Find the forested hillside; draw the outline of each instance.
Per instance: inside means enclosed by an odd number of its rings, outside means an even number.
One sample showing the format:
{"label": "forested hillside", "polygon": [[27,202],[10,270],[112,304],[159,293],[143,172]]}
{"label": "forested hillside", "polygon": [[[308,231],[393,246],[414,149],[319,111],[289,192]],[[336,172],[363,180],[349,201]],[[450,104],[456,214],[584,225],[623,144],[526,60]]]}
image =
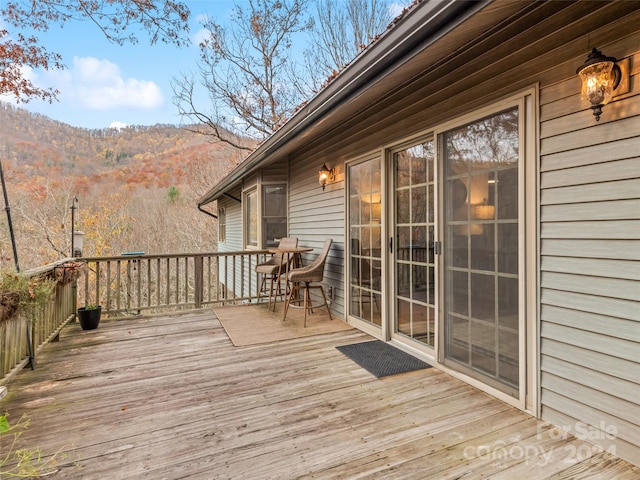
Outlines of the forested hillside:
{"label": "forested hillside", "polygon": [[[71,207],[73,198],[78,197],[75,228],[86,232],[84,255],[114,255],[127,251],[144,251],[148,253],[169,253],[215,250],[215,220],[196,210],[196,199],[212,186],[240,160],[240,153],[223,144],[211,142],[207,137],[171,125],[133,126],[121,129],[90,130],[73,127],[4,103],[0,103],[0,152],[22,269],[37,266],[69,255],[71,238]],[[7,217],[0,218],[0,255],[4,265],[13,265]]]}

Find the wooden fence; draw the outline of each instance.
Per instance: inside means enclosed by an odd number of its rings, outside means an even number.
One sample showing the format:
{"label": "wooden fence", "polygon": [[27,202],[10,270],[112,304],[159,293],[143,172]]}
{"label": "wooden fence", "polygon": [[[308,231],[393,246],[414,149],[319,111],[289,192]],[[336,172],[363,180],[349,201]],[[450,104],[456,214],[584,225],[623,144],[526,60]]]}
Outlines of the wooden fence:
{"label": "wooden fence", "polygon": [[79,259],[88,263],[89,270],[79,285],[78,305],[102,305],[102,313],[113,317],[202,308],[208,305],[231,303],[251,302],[258,298],[258,278],[254,266],[265,257],[266,250],[247,251],[186,254],[169,254],[155,255],[133,254],[110,257],[90,257]]}
{"label": "wooden fence", "polygon": [[[53,296],[47,304],[28,306],[17,311],[14,315],[0,321],[0,385],[7,382],[10,378],[26,366],[30,364],[35,369],[38,354],[45,345],[56,338],[63,327],[75,317],[76,303],[76,281],[56,281]],[[56,279],[55,270],[68,261],[67,259],[25,272],[28,277],[44,276]]]}

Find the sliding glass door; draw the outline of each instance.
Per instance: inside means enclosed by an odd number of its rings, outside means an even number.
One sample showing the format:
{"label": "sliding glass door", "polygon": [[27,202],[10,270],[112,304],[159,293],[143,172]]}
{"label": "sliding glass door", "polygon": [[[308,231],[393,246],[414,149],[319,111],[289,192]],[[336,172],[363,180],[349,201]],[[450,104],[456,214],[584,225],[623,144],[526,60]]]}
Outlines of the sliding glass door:
{"label": "sliding glass door", "polygon": [[399,340],[435,347],[436,296],[436,272],[434,260],[435,219],[434,144],[433,140],[427,140],[396,152],[392,155],[394,217],[395,221],[393,238],[396,244],[390,248],[392,253],[395,291],[394,302],[395,307],[393,333]]}
{"label": "sliding glass door", "polygon": [[382,287],[382,203],[381,162],[379,157],[352,164],[347,167],[348,183],[348,195],[349,269],[349,294],[348,313],[351,318],[364,322],[381,334],[382,326]]}
{"label": "sliding glass door", "polygon": [[519,200],[519,109],[513,108],[449,131],[442,134],[443,200],[444,330],[444,355],[445,363],[514,396],[518,396],[520,345],[519,322]]}

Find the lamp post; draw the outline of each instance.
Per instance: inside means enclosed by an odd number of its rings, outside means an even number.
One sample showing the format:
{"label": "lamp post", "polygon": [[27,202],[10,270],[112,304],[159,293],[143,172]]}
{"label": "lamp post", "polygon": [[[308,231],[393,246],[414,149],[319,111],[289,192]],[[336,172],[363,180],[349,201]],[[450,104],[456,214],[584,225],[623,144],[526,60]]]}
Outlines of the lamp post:
{"label": "lamp post", "polygon": [[12,245],[14,257],[16,271],[20,272],[17,249],[13,227],[10,210],[9,203],[2,166],[2,162],[0,160],[0,181],[4,197],[5,209],[7,216],[9,229]]}
{"label": "lamp post", "polygon": [[[75,195],[72,200],[71,211],[71,257],[75,257],[75,243],[76,239],[75,230],[75,212],[78,207],[78,199]],[[80,250],[82,247],[80,244]]]}

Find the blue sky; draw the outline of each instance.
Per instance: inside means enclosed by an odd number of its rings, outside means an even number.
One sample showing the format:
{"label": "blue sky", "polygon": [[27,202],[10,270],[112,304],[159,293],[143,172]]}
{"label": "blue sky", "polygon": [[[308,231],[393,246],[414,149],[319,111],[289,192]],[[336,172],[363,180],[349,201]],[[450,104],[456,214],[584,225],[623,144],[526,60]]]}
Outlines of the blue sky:
{"label": "blue sky", "polygon": [[[180,48],[159,42],[151,46],[143,31],[139,37],[139,44],[119,46],[108,42],[96,26],[89,22],[69,22],[62,28],[54,25],[48,32],[36,34],[41,42],[52,52],[60,53],[67,68],[61,71],[28,71],[28,75],[36,86],[59,89],[58,101],[51,104],[36,100],[18,106],[73,126],[93,129],[127,125],[181,124],[182,121],[172,100],[173,92],[171,86],[172,79],[184,73],[197,71],[199,54],[198,44],[202,34],[199,20],[204,14],[223,25],[228,22],[235,3],[243,3],[247,0],[183,0],[191,10],[190,35],[193,45]],[[198,107],[207,112],[208,97],[205,92],[199,92]],[[393,4],[393,15],[397,15],[409,0],[402,0]],[[15,99],[4,96],[0,100],[15,103]],[[298,52],[303,51],[305,45],[293,45]]]}
{"label": "blue sky", "polygon": [[[183,0],[190,8],[192,13],[190,33],[193,42],[192,46],[180,48],[158,42],[152,47],[143,33],[138,44],[120,46],[109,43],[95,26],[88,22],[69,22],[62,29],[56,26],[38,37],[49,50],[60,53],[67,68],[62,71],[33,71],[28,73],[37,86],[57,88],[60,92],[59,101],[52,104],[35,100],[17,106],[74,126],[88,128],[101,128],[121,124],[135,125],[178,124],[182,122],[172,101],[171,80],[182,72],[195,71],[198,58],[197,37],[200,27],[198,18],[205,13],[220,23],[226,23],[234,4],[233,0]],[[204,94],[201,101],[206,103],[207,99]],[[16,102],[6,97],[4,101]]]}

